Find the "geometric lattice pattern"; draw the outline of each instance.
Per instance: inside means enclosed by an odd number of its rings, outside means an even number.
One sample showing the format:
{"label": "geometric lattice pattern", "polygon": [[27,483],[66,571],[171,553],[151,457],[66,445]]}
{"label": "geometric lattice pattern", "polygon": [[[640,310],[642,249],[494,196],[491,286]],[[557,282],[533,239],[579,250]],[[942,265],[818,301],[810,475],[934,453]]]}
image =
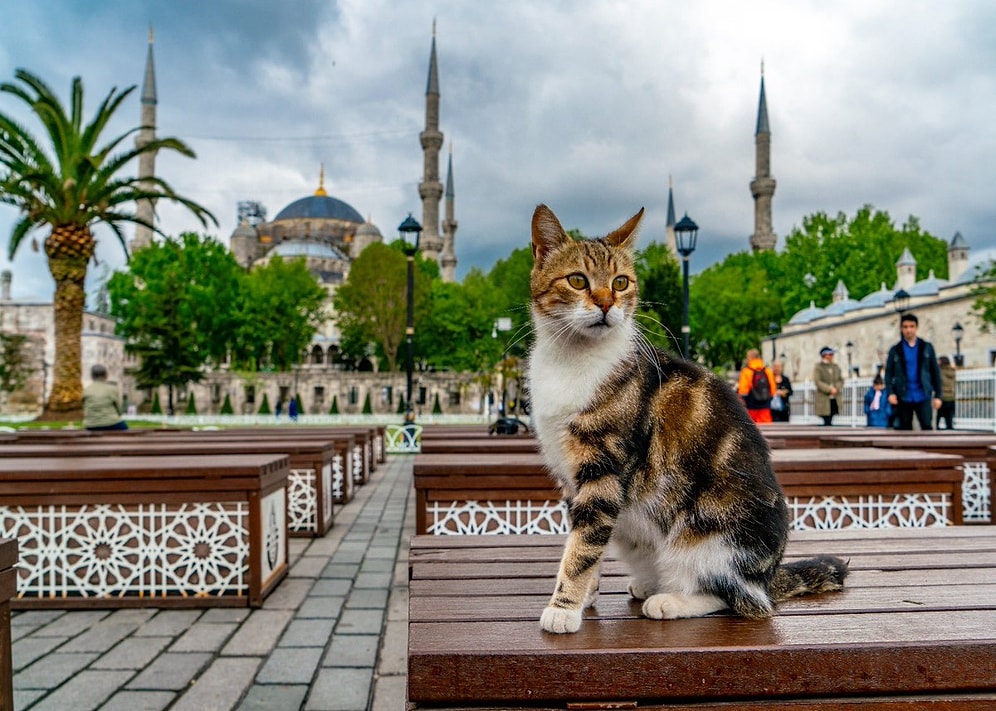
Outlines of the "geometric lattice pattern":
{"label": "geometric lattice pattern", "polygon": [[331,490],[333,499],[338,502],[345,502],[344,498],[345,494],[344,489],[344,462],[343,458],[340,454],[336,453],[333,458],[332,463],[332,483]]}
{"label": "geometric lattice pattern", "polygon": [[0,536],[19,540],[18,591],[19,598],[106,597],[146,597],[248,595],[249,517],[247,501],[179,504],[106,504],[18,507],[0,506]]}
{"label": "geometric lattice pattern", "polygon": [[951,497],[947,494],[923,494],[807,497],[787,497],[792,530],[829,530],[863,528],[923,527],[945,526],[951,524]]}
{"label": "geometric lattice pattern", "polygon": [[518,501],[512,500],[503,502],[483,501],[448,502],[448,504],[430,503],[427,517],[429,534],[443,535],[454,534],[464,535],[485,534],[560,534],[570,532],[566,505],[561,501]]}
{"label": "geometric lattice pattern", "polygon": [[291,469],[288,481],[288,497],[289,501],[288,522],[288,529],[293,532],[318,532],[316,475],[315,469]]}
{"label": "geometric lattice pattern", "polygon": [[[787,497],[792,530],[815,530],[861,528],[920,527],[946,526],[951,524],[951,503],[949,494],[878,495],[842,497]],[[562,534],[570,531],[566,505],[561,501],[482,501],[429,502],[427,510],[428,534],[440,535],[513,534]]]}
{"label": "geometric lattice pattern", "polygon": [[421,436],[423,428],[421,425],[407,425],[403,426],[395,425],[388,425],[385,429],[386,450],[389,453],[412,454],[421,452]]}
{"label": "geometric lattice pattern", "polygon": [[331,463],[325,463],[322,469],[322,486],[323,498],[322,503],[323,517],[327,527],[332,520],[333,505],[332,498],[332,482],[333,476]]}
{"label": "geometric lattice pattern", "polygon": [[352,454],[353,478],[355,484],[363,484],[365,480],[364,477],[368,475],[364,467],[365,452],[363,444],[358,444],[353,447]]}
{"label": "geometric lattice pattern", "polygon": [[986,461],[974,461],[972,462],[965,462],[963,466],[964,476],[962,487],[963,513],[963,519],[965,523],[989,523],[992,519],[990,480],[990,470]]}

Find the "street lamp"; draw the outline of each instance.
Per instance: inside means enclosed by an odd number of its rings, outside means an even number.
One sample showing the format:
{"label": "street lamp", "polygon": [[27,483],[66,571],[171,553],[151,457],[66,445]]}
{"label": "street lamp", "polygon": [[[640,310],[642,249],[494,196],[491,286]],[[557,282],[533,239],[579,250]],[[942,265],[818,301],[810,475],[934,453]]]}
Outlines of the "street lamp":
{"label": "street lamp", "polygon": [[[501,380],[501,403],[499,413],[499,417],[506,417],[506,399],[507,395],[506,384],[506,344],[503,337],[502,344],[502,350],[500,370],[499,372]],[[507,332],[512,330],[512,319],[509,317],[500,317],[493,323],[492,338],[497,340],[499,332]]]}
{"label": "street lamp", "polygon": [[412,405],[412,381],[414,361],[413,350],[414,322],[414,258],[418,248],[423,227],[409,214],[398,228],[407,259],[407,323],[405,332],[407,347],[406,373],[407,377],[406,405],[405,420],[406,424],[414,422],[414,413]]}
{"label": "street lamp", "polygon": [[769,334],[772,340],[772,362],[776,362],[777,344],[777,335],[780,330],[779,324],[776,322],[770,322],[768,329]]}
{"label": "street lamp", "polygon": [[907,311],[910,303],[910,294],[903,289],[899,289],[893,296],[893,307],[896,313],[901,314]]}
{"label": "street lamp", "polygon": [[674,226],[678,251],[682,258],[683,272],[683,319],[682,323],[683,345],[683,355],[685,359],[690,359],[690,332],[689,309],[689,258],[696,248],[698,225],[686,215]]}
{"label": "street lamp", "polygon": [[849,376],[853,373],[852,364],[852,360],[855,348],[855,344],[851,341],[847,341],[845,345],[845,352],[847,356],[848,364],[848,370]]}
{"label": "street lamp", "polygon": [[952,335],[954,339],[956,347],[955,360],[955,365],[958,367],[964,367],[964,358],[961,354],[960,348],[960,344],[964,334],[964,329],[961,324],[956,322],[956,323],[952,328]]}

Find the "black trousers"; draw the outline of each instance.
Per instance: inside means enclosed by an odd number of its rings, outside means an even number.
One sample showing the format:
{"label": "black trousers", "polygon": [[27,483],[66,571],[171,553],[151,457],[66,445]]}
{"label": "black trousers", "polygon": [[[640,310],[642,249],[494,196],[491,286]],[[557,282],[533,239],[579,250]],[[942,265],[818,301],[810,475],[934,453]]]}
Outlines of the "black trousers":
{"label": "black trousers", "polygon": [[933,416],[932,405],[930,400],[926,400],[918,403],[912,403],[904,401],[900,401],[896,407],[896,416],[897,424],[896,429],[901,430],[913,430],[913,417],[915,415],[919,423],[921,430],[933,430],[932,424]]}
{"label": "black trousers", "polygon": [[[953,419],[955,412],[955,401],[942,401],[942,404],[937,413],[937,421],[936,425],[937,429],[953,429]],[[946,427],[941,426],[942,421],[946,422]]]}

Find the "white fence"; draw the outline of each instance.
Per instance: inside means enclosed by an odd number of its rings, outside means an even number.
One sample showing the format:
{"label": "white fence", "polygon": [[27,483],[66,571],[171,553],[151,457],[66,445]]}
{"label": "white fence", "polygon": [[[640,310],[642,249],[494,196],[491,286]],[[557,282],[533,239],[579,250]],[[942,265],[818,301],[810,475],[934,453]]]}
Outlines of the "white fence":
{"label": "white fence", "polygon": [[[996,432],[996,368],[986,368],[957,371],[957,390],[954,429],[978,430]],[[846,378],[842,397],[837,401],[841,411],[834,419],[834,425],[855,426],[865,426],[866,419],[863,409],[864,396],[872,383],[872,376]],[[815,384],[811,381],[793,383],[794,390],[791,400],[791,422],[801,424],[819,424],[823,421],[814,414]]]}

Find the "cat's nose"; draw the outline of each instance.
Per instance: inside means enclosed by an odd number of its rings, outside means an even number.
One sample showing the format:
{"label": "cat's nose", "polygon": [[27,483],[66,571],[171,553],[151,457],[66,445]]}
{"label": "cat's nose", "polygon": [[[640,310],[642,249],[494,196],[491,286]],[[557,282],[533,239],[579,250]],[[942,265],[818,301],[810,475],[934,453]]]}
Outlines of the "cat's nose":
{"label": "cat's nose", "polygon": [[603,314],[608,312],[614,302],[611,292],[607,289],[597,289],[591,293],[593,302],[602,310]]}

